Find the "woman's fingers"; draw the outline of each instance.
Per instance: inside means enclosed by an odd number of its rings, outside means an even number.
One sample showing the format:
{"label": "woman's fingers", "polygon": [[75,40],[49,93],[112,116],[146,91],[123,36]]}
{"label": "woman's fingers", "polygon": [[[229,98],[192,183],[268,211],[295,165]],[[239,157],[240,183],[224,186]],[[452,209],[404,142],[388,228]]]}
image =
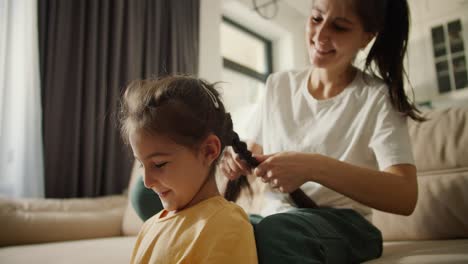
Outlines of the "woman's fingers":
{"label": "woman's fingers", "polygon": [[258,177],[265,178],[263,179],[267,180],[273,176],[271,170],[266,170],[266,168],[259,166],[254,170],[254,174]]}
{"label": "woman's fingers", "polygon": [[260,163],[262,163],[267,160],[275,154],[266,155],[260,154],[253,154],[252,156]]}
{"label": "woman's fingers", "polygon": [[220,166],[221,170],[225,176],[226,177],[231,180],[233,180],[237,178],[238,176],[234,173],[229,164],[230,154],[228,151],[225,151],[221,160]]}
{"label": "woman's fingers", "polygon": [[250,169],[249,168],[249,167],[245,161],[241,159],[240,155],[238,154],[234,154],[233,157],[235,159],[233,159],[239,169],[244,173],[248,173]]}
{"label": "woman's fingers", "polygon": [[237,164],[232,156],[230,155],[226,160],[227,166],[228,166],[231,173],[239,174],[240,176],[241,170]]}
{"label": "woman's fingers", "polygon": [[273,188],[277,188],[281,187],[279,185],[278,179],[274,179],[270,181],[270,186]]}
{"label": "woman's fingers", "polygon": [[249,174],[249,170],[247,165],[244,161],[240,159],[239,155],[232,153],[232,149],[228,149],[224,152],[221,164],[221,168],[226,177],[227,177],[232,180],[236,179],[242,175],[246,175]]}
{"label": "woman's fingers", "polygon": [[232,171],[238,174],[249,174],[250,172],[249,173],[250,170],[245,161],[242,160],[239,155],[235,153],[231,150],[227,156],[226,155],[228,164]]}
{"label": "woman's fingers", "polygon": [[225,177],[226,177],[231,180],[235,179],[234,177],[233,179],[233,175],[231,175],[230,169],[228,169],[222,162],[220,165],[220,168]]}

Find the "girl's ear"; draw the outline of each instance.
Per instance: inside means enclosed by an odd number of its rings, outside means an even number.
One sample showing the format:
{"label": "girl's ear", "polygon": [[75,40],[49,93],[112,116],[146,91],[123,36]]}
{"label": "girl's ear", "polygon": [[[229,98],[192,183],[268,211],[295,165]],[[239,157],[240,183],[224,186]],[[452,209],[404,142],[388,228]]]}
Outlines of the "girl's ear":
{"label": "girl's ear", "polygon": [[204,141],[202,144],[200,149],[203,160],[207,165],[211,165],[213,161],[217,159],[220,154],[221,150],[221,143],[219,139],[216,135],[212,134],[210,134]]}

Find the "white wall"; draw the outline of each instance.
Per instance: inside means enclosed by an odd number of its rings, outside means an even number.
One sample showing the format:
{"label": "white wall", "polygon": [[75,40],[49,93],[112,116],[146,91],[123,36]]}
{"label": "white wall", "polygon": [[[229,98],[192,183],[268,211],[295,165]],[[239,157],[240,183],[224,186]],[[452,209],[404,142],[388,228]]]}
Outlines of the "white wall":
{"label": "white wall", "polygon": [[257,15],[253,10],[251,0],[201,0],[200,20],[200,53],[199,76],[213,82],[221,80],[222,59],[221,57],[219,24],[220,26],[222,14],[226,16],[273,41],[274,71],[279,71],[302,68],[308,66],[308,59],[304,36],[305,30],[306,17],[280,0],[279,5],[279,11],[277,17],[272,20],[266,20]]}
{"label": "white wall", "polygon": [[432,101],[434,108],[445,108],[451,106],[455,106],[468,105],[468,89],[464,89],[441,95],[439,95],[433,55],[433,49],[431,40],[431,27],[437,24],[445,23],[452,20],[461,18],[464,19],[463,24],[465,47],[465,58],[468,59],[468,24],[468,0],[452,0],[448,1],[432,0],[409,0],[412,16],[412,24],[408,48],[408,54],[407,67],[410,80],[414,88],[416,102]]}
{"label": "white wall", "polygon": [[221,1],[217,0],[201,0],[200,7],[200,21],[199,64],[199,77],[207,80],[211,82],[216,82],[221,80],[221,76],[222,62],[220,46],[220,33],[219,26],[221,22]]}
{"label": "white wall", "polygon": [[[223,14],[264,36],[273,40],[274,46],[274,71],[279,71],[302,68],[308,66],[308,59],[304,37],[306,17],[307,12],[300,12],[281,1],[278,16],[272,20],[266,20],[258,16],[253,10],[251,0],[201,0],[200,59],[200,76],[212,82],[221,81],[222,58],[221,58],[219,25]],[[437,89],[437,83],[432,55],[432,48],[430,30],[430,25],[444,19],[455,18],[468,13],[468,0],[453,0],[449,1],[429,0],[409,0],[412,16],[412,25],[408,50],[408,58],[406,64],[412,86],[413,85],[417,102],[432,101],[436,107],[445,107],[451,105],[462,105],[468,103],[468,91],[462,90],[439,96]],[[464,31],[468,33],[468,23],[463,23]],[[468,50],[468,38],[465,38],[465,50]]]}
{"label": "white wall", "polygon": [[302,68],[306,66],[308,61],[307,56],[307,52],[305,42],[305,28],[306,18],[303,14],[292,8],[283,1],[279,1],[279,10],[277,16],[271,20],[264,19],[254,12],[251,0],[223,0],[223,14],[239,23],[240,24],[273,41],[273,45],[274,71],[281,71]]}

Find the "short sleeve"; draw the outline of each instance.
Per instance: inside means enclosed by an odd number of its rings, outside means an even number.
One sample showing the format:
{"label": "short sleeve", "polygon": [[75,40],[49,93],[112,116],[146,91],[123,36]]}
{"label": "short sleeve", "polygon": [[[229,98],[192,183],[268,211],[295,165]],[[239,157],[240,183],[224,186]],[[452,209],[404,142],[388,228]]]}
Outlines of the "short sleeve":
{"label": "short sleeve", "polygon": [[393,107],[387,94],[382,94],[381,98],[378,99],[375,111],[376,115],[374,120],[375,122],[374,130],[370,140],[369,146],[373,151],[380,170],[383,170],[393,165],[400,164],[414,164],[414,160],[412,151],[407,122],[407,118]]}

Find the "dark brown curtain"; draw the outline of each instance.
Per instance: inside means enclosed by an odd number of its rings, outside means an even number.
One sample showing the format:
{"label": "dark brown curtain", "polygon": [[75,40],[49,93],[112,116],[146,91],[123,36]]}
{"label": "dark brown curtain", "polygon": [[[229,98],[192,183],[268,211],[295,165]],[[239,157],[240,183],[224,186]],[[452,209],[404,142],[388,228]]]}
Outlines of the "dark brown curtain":
{"label": "dark brown curtain", "polygon": [[133,79],[152,77],[168,73],[185,73],[196,74],[198,69],[199,0],[39,0],[39,25],[44,139],[46,196],[55,198],[76,197],[90,197],[120,193],[126,188],[133,159],[129,147],[123,145],[119,132],[116,117],[119,99],[126,85]]}

